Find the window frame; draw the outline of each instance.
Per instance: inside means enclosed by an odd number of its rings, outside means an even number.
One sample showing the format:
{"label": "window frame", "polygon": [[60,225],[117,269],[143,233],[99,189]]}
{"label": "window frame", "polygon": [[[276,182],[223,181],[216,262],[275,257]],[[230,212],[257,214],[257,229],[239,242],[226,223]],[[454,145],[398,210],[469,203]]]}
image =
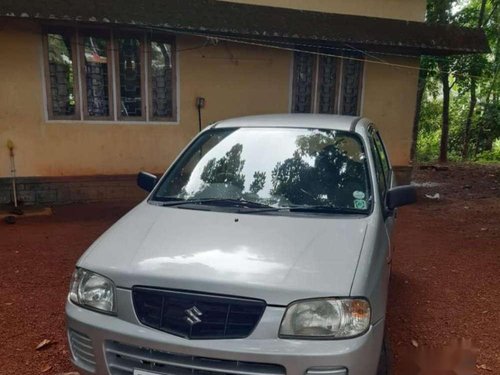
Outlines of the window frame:
{"label": "window frame", "polygon": [[[364,79],[365,64],[365,60],[355,56],[353,58],[357,60],[352,60],[357,63],[361,63],[360,73],[360,77],[358,83],[358,95],[356,109],[356,114],[352,116],[357,116],[361,114],[363,97]],[[350,59],[345,57],[341,59],[341,68],[339,74],[339,86],[340,88],[338,94],[338,113],[344,116],[344,108],[345,104],[343,92],[342,92],[344,85],[344,80],[347,76],[344,69],[345,62]]]}
{"label": "window frame", "polygon": [[[329,57],[319,53],[308,51],[295,51],[292,55],[291,73],[290,104],[289,113],[320,113],[320,104],[321,92],[319,91],[320,85],[320,78],[322,70],[321,61],[322,57]],[[297,54],[312,54],[312,62],[311,104],[309,112],[295,112],[296,100],[295,90],[297,79],[295,70],[296,66],[295,63],[297,58]],[[345,72],[345,60],[355,57],[357,62],[361,63],[360,76],[358,84],[358,96],[356,112],[354,116],[358,116],[362,111],[364,82],[365,60],[356,56],[345,55],[340,57],[331,56],[336,59],[336,76],[333,95],[334,99],[333,106],[334,110],[332,114],[344,115],[343,111],[344,105],[344,95],[343,95]]]}
{"label": "window frame", "polygon": [[[298,81],[297,77],[296,68],[295,64],[297,60],[297,53],[299,52],[294,52],[292,56],[292,64],[291,73],[292,77],[291,98],[292,98],[290,112],[293,113],[315,113],[315,100],[317,89],[316,85],[318,72],[317,74],[318,65],[317,61],[316,56],[312,56],[312,70],[311,77],[312,75],[311,88],[310,112],[295,112],[295,107],[297,103],[295,92],[295,88]],[[300,52],[303,53],[309,53],[307,52]]]}
{"label": "window frame", "polygon": [[[114,88],[113,85],[115,81],[115,73],[113,68],[114,56],[112,56],[114,48],[113,46],[113,42],[110,31],[99,30],[83,29],[78,33],[78,42],[80,47],[80,68],[82,92],[82,98],[81,102],[82,106],[82,116],[84,121],[111,121],[115,119],[115,113],[116,111],[113,92]],[[108,63],[108,98],[109,116],[90,116],[88,112],[87,81],[85,66],[85,45],[84,38],[89,36],[106,39],[107,43],[107,48],[106,48]]]}
{"label": "window frame", "polygon": [[[379,196],[381,199],[382,205],[385,209],[386,205],[385,201],[387,193],[390,188],[390,174],[391,176],[390,169],[387,177],[384,170],[383,163],[378,148],[376,144],[375,137],[378,132],[374,126],[370,125],[368,132],[368,136],[370,144],[371,152],[374,163],[375,175],[379,192]],[[378,179],[381,175],[382,180]],[[381,181],[384,186],[381,186]]]}
{"label": "window frame", "polygon": [[[64,122],[94,124],[100,123],[117,124],[150,125],[178,125],[179,119],[178,92],[179,94],[178,59],[176,41],[176,35],[172,33],[149,33],[145,31],[129,28],[103,27],[90,25],[81,27],[66,26],[62,25],[42,25],[41,36],[42,51],[41,59],[43,78],[44,116],[46,122]],[[48,34],[63,34],[70,37],[73,74],[73,91],[75,103],[73,115],[54,115],[53,111],[49,63]],[[85,67],[85,50],[84,37],[93,37],[107,39],[108,88],[109,116],[90,116],[88,110],[87,85]],[[136,38],[140,41],[141,107],[141,116],[122,116],[121,111],[121,102],[118,39],[129,37]],[[152,101],[151,57],[150,49],[152,42],[162,42],[170,44],[172,49],[172,116],[166,117],[153,116]]]}
{"label": "window frame", "polygon": [[[148,120],[151,122],[171,122],[176,120],[177,116],[177,57],[176,38],[171,35],[163,35],[155,34],[150,36],[147,42],[146,55],[147,67],[146,65],[147,72],[148,86],[151,90],[148,97]],[[153,85],[152,80],[152,64],[151,43],[153,42],[166,43],[170,44],[172,51],[171,50],[172,60],[172,116],[168,117],[158,116],[153,116],[153,100],[152,89]]]}
{"label": "window frame", "polygon": [[[343,70],[343,59],[341,59],[334,57],[336,66],[335,67],[336,73],[333,96],[333,101],[332,106],[334,110],[333,113],[334,114],[340,113],[341,105],[342,76]],[[321,98],[321,91],[319,91],[320,83],[320,78],[324,69],[321,63],[321,59],[329,56],[319,55],[316,58],[317,79],[315,83],[316,84],[315,91],[314,90],[315,96],[314,103],[316,104],[313,113],[324,114],[329,114],[326,112],[320,112]]]}
{"label": "window frame", "polygon": [[[390,189],[392,181],[392,168],[386,148],[378,130],[374,129],[374,142],[381,161],[388,189]],[[383,154],[383,159],[382,157]],[[384,162],[385,159],[385,164]]]}
{"label": "window frame", "polygon": [[[77,32],[76,28],[57,26],[52,26],[50,27],[43,27],[42,41],[44,78],[45,88],[44,93],[46,100],[46,104],[45,108],[48,120],[56,120],[79,121],[81,117],[80,79],[78,59],[78,49]],[[73,76],[73,94],[75,99],[74,114],[72,115],[55,115],[53,110],[52,91],[50,76],[49,55],[49,46],[48,44],[49,34],[58,34],[62,35],[66,34],[70,39]]]}
{"label": "window frame", "polygon": [[[113,47],[114,53],[113,59],[115,63],[113,68],[115,76],[114,84],[116,102],[115,107],[116,117],[116,121],[121,122],[139,122],[143,123],[147,122],[147,94],[149,87],[146,88],[147,83],[146,74],[146,62],[147,58],[145,55],[145,45],[147,38],[144,33],[133,31],[118,31],[113,33],[113,39],[114,43]],[[135,38],[139,40],[140,71],[141,99],[141,116],[123,116],[121,113],[120,67],[118,39]]]}

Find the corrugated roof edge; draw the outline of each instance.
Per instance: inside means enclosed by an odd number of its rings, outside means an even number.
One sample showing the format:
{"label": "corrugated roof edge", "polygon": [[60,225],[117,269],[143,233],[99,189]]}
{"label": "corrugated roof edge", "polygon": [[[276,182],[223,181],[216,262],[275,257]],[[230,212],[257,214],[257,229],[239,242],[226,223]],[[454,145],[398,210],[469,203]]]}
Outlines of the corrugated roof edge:
{"label": "corrugated roof edge", "polygon": [[6,16],[56,21],[74,21],[84,23],[122,24],[204,34],[211,36],[227,36],[235,38],[252,38],[259,41],[279,43],[311,43],[311,47],[352,46],[356,48],[360,47],[372,51],[397,51],[403,54],[433,54],[440,55],[489,52],[489,47],[484,32],[479,29],[470,29],[449,25],[430,24],[419,22],[360,16],[315,12],[265,6],[221,2],[213,0],[145,0],[141,1],[123,0],[119,2],[111,0],[40,0],[35,2],[30,0],[3,0],[0,4],[0,16]]}

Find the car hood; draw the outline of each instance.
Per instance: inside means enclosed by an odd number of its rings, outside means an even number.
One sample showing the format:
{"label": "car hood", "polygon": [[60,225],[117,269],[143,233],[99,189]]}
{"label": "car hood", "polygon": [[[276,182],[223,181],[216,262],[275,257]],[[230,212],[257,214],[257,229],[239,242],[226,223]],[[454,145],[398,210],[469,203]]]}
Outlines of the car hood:
{"label": "car hood", "polygon": [[286,305],[295,300],[316,297],[349,295],[363,242],[368,219],[364,217],[332,215],[288,216],[274,215],[240,214],[154,206],[143,202],[114,225],[95,242],[80,260],[78,266],[97,272],[112,279],[118,287],[125,288],[143,286],[194,291],[262,299],[272,305]]}

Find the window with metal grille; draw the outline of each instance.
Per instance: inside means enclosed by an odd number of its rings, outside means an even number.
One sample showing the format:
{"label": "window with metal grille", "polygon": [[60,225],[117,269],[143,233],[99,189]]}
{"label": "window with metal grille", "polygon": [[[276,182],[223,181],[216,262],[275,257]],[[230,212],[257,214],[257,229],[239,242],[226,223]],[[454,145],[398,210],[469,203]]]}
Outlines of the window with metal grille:
{"label": "window with metal grille", "polygon": [[70,35],[59,33],[48,33],[46,36],[46,46],[45,50],[46,60],[46,81],[48,90],[47,101],[49,108],[49,113],[52,118],[74,118],[76,114],[77,102],[78,85],[75,79],[76,63],[73,37]]}
{"label": "window with metal grille", "polygon": [[317,113],[330,114],[359,115],[360,107],[362,88],[363,62],[359,56],[347,55],[340,57],[325,56],[304,52],[294,52],[293,74],[292,113]]}
{"label": "window with metal grille", "polygon": [[141,89],[142,85],[141,69],[142,65],[141,52],[141,41],[137,38],[121,38],[117,40],[119,72],[119,96],[120,107],[119,111],[121,119],[132,118],[136,117],[140,119],[143,115],[143,108],[142,110],[143,97]]}
{"label": "window with metal grille", "polygon": [[175,40],[170,35],[146,33],[127,33],[118,31],[98,29],[51,28],[44,33],[45,69],[48,119],[55,120],[127,121],[144,122],[175,121],[177,117],[176,108],[176,63]]}
{"label": "window with metal grille", "polygon": [[82,82],[84,86],[83,92],[85,97],[84,104],[84,117],[87,119],[109,119],[111,115],[111,106],[110,99],[112,96],[112,86],[110,80],[110,58],[109,58],[111,46],[109,40],[103,37],[89,35],[82,38],[83,44],[83,72],[84,76]]}
{"label": "window with metal grille", "polygon": [[171,118],[175,112],[173,95],[175,91],[171,89],[174,85],[174,64],[172,44],[158,41],[151,41],[151,62],[150,67],[151,87],[152,91],[151,96],[151,113],[153,118]]}

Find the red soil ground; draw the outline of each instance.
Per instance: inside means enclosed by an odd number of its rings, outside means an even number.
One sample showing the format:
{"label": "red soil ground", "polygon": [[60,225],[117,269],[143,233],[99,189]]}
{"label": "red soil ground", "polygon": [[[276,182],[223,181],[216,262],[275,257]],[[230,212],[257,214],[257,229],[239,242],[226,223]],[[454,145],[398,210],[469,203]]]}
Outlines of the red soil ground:
{"label": "red soil ground", "polygon": [[[439,348],[459,338],[473,339],[475,346],[479,349],[478,374],[500,374],[500,214],[500,166],[451,166],[449,171],[416,171],[416,181],[444,183],[436,187],[419,189],[420,203],[400,209],[396,237],[387,324],[394,362],[394,373],[405,375],[401,368],[401,352],[414,346]],[[0,374],[11,375],[40,374],[58,374],[75,371],[70,362],[65,336],[64,305],[71,273],[79,256],[97,237],[130,208],[131,204],[108,203],[58,207],[52,217],[21,218],[16,225],[0,224]],[[39,351],[34,348],[46,338],[52,343]],[[441,200],[431,200],[424,195],[440,192]]]}

